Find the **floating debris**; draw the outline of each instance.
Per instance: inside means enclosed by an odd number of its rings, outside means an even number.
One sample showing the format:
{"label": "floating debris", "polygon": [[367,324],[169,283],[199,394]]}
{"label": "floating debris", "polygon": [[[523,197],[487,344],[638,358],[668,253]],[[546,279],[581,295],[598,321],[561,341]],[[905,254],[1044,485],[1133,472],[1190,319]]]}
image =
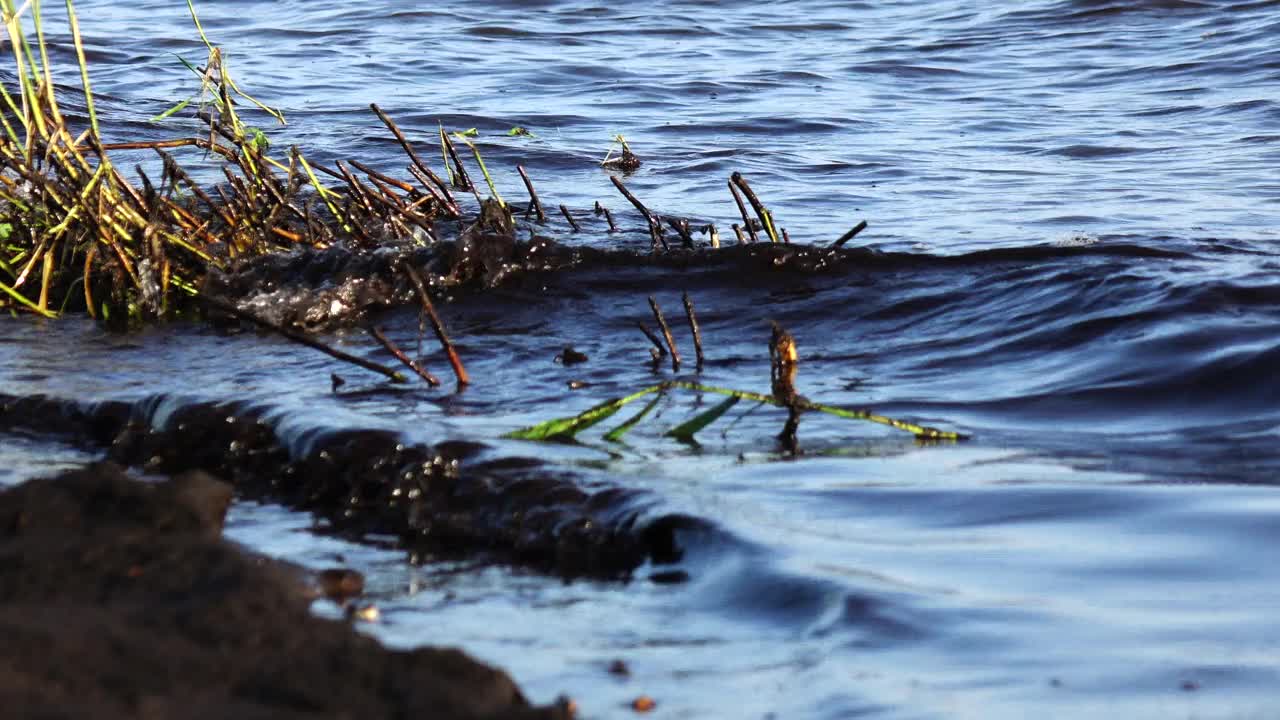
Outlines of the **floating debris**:
{"label": "floating debris", "polygon": [[589,358],[587,355],[576,350],[570,346],[566,346],[561,352],[555,356],[554,362],[568,366],[574,365],[587,362]]}

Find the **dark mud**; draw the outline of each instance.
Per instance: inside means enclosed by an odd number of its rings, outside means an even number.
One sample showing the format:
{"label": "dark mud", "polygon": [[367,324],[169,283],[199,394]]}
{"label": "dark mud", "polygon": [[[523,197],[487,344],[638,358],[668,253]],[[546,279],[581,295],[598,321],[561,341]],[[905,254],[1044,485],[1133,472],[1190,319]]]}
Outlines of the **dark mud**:
{"label": "dark mud", "polygon": [[0,704],[6,718],[231,718],[377,717],[560,718],[572,716],[567,705],[532,708],[509,676],[454,649],[426,648],[405,652],[387,650],[344,623],[312,617],[308,608],[313,596],[298,570],[250,554],[219,537],[232,488],[204,473],[189,473],[159,484],[131,479],[115,464],[99,463],[52,478],[32,480],[0,494],[0,630]]}
{"label": "dark mud", "polygon": [[0,395],[0,429],[55,435],[103,447],[112,461],[166,474],[200,469],[230,480],[242,496],[268,499],[316,514],[336,533],[357,538],[372,535],[396,537],[408,549],[437,556],[486,555],[495,561],[518,564],[565,576],[625,578],[647,561],[659,564],[679,560],[678,530],[703,525],[704,521],[677,515],[646,517],[651,498],[644,493],[615,487],[584,487],[528,458],[485,459],[482,444],[451,442],[432,447],[404,444],[396,432],[368,429],[314,430],[286,445],[268,418],[269,411],[228,403],[179,403],[161,395],[135,404],[116,402],[82,404],[37,396],[19,398]]}

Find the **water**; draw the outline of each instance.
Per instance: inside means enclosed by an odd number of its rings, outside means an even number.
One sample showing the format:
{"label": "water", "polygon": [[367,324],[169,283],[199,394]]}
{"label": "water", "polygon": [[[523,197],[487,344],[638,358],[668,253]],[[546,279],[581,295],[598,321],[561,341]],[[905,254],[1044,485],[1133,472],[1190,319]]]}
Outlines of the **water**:
{"label": "water", "polygon": [[[436,125],[480,131],[477,142],[505,197],[524,199],[514,164],[528,168],[546,204],[567,203],[585,224],[579,235],[554,219],[546,230],[566,243],[647,250],[642,225],[597,164],[620,132],[646,162],[626,183],[653,209],[716,222],[725,238],[736,213],[724,182],[743,171],[795,241],[829,242],[864,217],[871,227],[851,243],[884,252],[804,273],[734,259],[688,268],[625,264],[522,279],[494,291],[460,291],[442,308],[477,383],[460,396],[432,390],[333,396],[328,374],[335,369],[360,388],[375,381],[282,341],[177,325],[114,338],[81,321],[0,323],[3,390],[86,398],[231,398],[277,407],[287,426],[394,427],[413,440],[482,439],[500,453],[545,455],[585,483],[602,481],[650,490],[660,508],[711,519],[716,530],[685,538],[687,583],[653,583],[647,567],[631,583],[564,582],[521,570],[457,562],[413,564],[393,548],[345,544],[307,531],[308,519],[273,506],[237,506],[232,535],[268,552],[321,566],[342,558],[365,571],[387,621],[370,629],[391,644],[456,643],[509,669],[535,699],[573,694],[590,717],[624,716],[623,702],[647,692],[667,717],[1064,717],[1264,717],[1272,712],[1280,634],[1273,630],[1280,575],[1266,550],[1275,542],[1280,284],[1275,283],[1280,150],[1280,16],[1271,3],[1072,1],[971,8],[963,3],[662,3],[639,10],[569,2],[500,2],[476,9],[436,3],[222,2],[201,6],[203,23],[245,88],[284,110],[291,124],[272,135],[323,160],[352,157],[392,170],[405,162],[366,104],[377,101],[432,158]],[[497,438],[504,431],[581,410],[671,375],[651,368],[634,320],[645,318],[650,293],[674,316],[683,290],[695,299],[707,344],[706,383],[767,389],[767,318],[795,334],[802,358],[799,390],[819,401],[865,407],[974,435],[965,445],[921,446],[889,430],[824,416],[803,419],[800,458],[785,459],[773,440],[783,416],[740,405],[688,447],[661,434],[715,400],[673,394],[618,447],[589,432],[578,447],[541,448]],[[194,79],[170,54],[202,58],[181,6],[149,2],[79,4],[111,140],[174,137],[180,128],[145,122],[191,92]],[[4,438],[8,483],[83,455],[29,438]],[[412,345],[417,318],[405,309],[379,318],[399,340]],[[596,199],[611,207],[626,232],[610,236],[588,210]],[[358,331],[329,338],[354,352],[378,356]],[[551,359],[567,343],[592,359],[569,369]],[[632,666],[629,681],[605,672],[615,657]],[[519,125],[535,137],[507,137]]]}

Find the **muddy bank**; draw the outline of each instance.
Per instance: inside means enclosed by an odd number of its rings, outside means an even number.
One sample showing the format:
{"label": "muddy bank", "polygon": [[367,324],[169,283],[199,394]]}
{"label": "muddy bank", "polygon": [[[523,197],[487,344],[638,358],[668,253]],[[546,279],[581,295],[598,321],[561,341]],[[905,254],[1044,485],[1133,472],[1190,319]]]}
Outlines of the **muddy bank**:
{"label": "muddy bank", "polygon": [[159,395],[133,404],[116,401],[88,404],[38,396],[17,398],[0,394],[0,428],[63,438],[105,448],[110,460],[164,474],[203,469],[231,482],[242,496],[264,498],[310,512],[326,521],[333,531],[356,538],[369,534],[398,537],[404,547],[426,554],[480,556],[499,562],[514,563],[565,576],[627,577],[645,562],[668,563],[679,559],[678,531],[703,527],[706,521],[679,515],[648,516],[651,496],[617,487],[581,487],[568,477],[530,458],[489,459],[480,444],[453,442],[433,446],[405,444],[397,433],[372,429],[313,429],[290,440],[280,437],[267,409],[233,403],[185,402]]}
{"label": "muddy bank", "polygon": [[531,707],[509,676],[454,649],[426,648],[405,652],[388,650],[344,623],[316,618],[308,610],[313,595],[301,572],[248,553],[220,538],[223,518],[232,488],[204,473],[189,473],[158,485],[131,479],[116,465],[102,462],[52,478],[34,480],[0,493],[0,655],[0,703],[6,717],[190,718],[419,717],[494,718],[568,718],[567,707]]}

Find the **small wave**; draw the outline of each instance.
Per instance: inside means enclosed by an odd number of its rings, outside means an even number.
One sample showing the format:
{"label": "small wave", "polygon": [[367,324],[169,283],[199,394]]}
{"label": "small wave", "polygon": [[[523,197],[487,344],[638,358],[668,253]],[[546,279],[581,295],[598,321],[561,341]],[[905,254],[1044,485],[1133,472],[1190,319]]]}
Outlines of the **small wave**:
{"label": "small wave", "polygon": [[1073,144],[1066,146],[1038,151],[1034,154],[1041,155],[1057,155],[1079,159],[1092,159],[1107,158],[1155,152],[1155,149],[1123,146],[1111,146],[1080,144]]}

